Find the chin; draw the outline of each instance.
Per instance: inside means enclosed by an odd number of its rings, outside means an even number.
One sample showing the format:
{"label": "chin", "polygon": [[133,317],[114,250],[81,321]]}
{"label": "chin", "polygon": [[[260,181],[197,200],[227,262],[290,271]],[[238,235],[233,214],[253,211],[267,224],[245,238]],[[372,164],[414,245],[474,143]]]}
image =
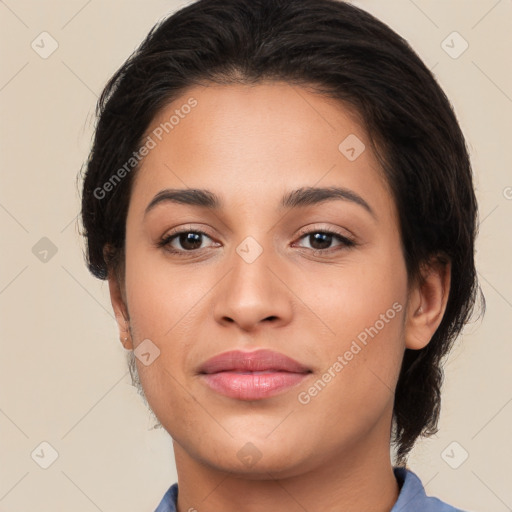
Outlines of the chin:
{"label": "chin", "polygon": [[[203,458],[203,462],[219,471],[228,473],[235,478],[238,476],[251,480],[268,480],[271,478],[286,478],[296,476],[304,473],[304,463],[303,459],[295,461],[290,459],[290,453],[287,449],[277,452],[273,450],[271,455],[269,455],[270,449],[262,451],[252,459],[246,456],[240,458],[236,450],[233,457],[226,456],[219,460],[217,454],[212,454],[208,458]],[[242,449],[247,448],[247,444]]]}

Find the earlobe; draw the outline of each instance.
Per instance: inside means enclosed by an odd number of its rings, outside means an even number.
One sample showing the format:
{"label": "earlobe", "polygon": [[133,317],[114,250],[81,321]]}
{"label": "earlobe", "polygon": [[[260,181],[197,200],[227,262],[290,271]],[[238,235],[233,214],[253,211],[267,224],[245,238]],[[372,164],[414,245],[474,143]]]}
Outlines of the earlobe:
{"label": "earlobe", "polygon": [[436,258],[425,269],[422,273],[422,279],[414,284],[410,294],[405,331],[405,347],[414,350],[419,350],[425,347],[429,342],[442,321],[449,296],[451,276],[451,263],[443,258]]}
{"label": "earlobe", "polygon": [[111,301],[119,331],[120,340],[126,350],[133,350],[133,346],[129,326],[129,317],[124,297],[118,280],[114,273],[114,272],[109,271],[108,280],[109,289]]}

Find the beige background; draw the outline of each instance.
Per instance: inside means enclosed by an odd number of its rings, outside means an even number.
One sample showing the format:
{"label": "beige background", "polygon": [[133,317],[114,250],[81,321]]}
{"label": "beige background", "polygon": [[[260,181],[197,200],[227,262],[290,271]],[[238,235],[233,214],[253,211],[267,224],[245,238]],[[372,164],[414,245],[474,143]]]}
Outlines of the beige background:
{"label": "beige background", "polygon": [[[96,98],[109,77],[141,41],[153,24],[181,3],[161,0],[64,0],[58,1],[0,0],[1,59],[0,82],[1,133],[0,224],[2,231],[0,274],[0,511],[152,511],[176,476],[170,438],[162,429],[154,430],[151,417],[131,384],[111,309],[106,284],[91,277],[85,266],[76,221],[80,201],[75,177],[89,150]],[[470,326],[448,360],[439,435],[417,445],[409,462],[430,493],[470,511],[501,512],[512,510],[511,462],[512,385],[511,381],[512,275],[511,269],[512,160],[510,148],[512,131],[511,0],[393,0],[360,0],[355,3],[379,17],[406,38],[435,73],[453,103],[471,149],[482,220],[476,253],[479,272],[488,307],[485,319]],[[469,48],[456,60],[447,54],[441,44],[455,30],[469,43]],[[45,60],[30,46],[44,38],[47,51],[52,43],[40,33],[46,31],[59,43],[56,51]],[[51,450],[39,444],[46,440],[59,454],[48,470],[37,465],[50,461]],[[48,244],[47,237],[58,251],[41,262]],[[464,41],[447,39],[455,52]],[[456,470],[449,466],[461,463],[465,451],[470,455]]]}

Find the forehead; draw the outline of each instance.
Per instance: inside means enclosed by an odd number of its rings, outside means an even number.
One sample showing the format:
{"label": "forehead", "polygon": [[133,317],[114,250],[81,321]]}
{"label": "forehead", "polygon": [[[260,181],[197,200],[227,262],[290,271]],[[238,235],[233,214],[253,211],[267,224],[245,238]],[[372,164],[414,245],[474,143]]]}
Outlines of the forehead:
{"label": "forehead", "polygon": [[371,149],[367,134],[357,114],[340,102],[302,87],[281,82],[270,82],[253,85],[213,85],[193,87],[158,112],[145,134],[145,140],[151,140],[152,148],[144,158],[133,185],[132,198],[142,208],[156,193],[165,188],[206,188],[234,201],[243,199],[245,204],[271,200],[274,194],[276,202],[286,191],[302,186],[345,186],[389,209],[390,194],[381,169]]}

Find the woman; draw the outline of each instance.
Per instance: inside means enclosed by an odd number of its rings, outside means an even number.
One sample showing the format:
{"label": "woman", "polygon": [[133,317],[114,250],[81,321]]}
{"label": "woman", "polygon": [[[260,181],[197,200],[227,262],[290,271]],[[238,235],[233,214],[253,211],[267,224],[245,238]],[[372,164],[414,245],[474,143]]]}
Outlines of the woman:
{"label": "woman", "polygon": [[178,479],[161,500],[156,512],[187,511],[450,511],[459,510],[426,495],[418,477],[405,464],[417,438],[435,433],[440,410],[441,362],[470,316],[479,292],[474,261],[477,210],[471,167],[463,135],[447,98],[427,68],[403,39],[371,15],[347,3],[330,0],[199,0],[162,21],[107,84],[98,104],[99,119],[84,181],[82,207],[89,270],[100,279],[107,279],[122,343],[129,352],[132,377],[149,406],[173,440]]}

